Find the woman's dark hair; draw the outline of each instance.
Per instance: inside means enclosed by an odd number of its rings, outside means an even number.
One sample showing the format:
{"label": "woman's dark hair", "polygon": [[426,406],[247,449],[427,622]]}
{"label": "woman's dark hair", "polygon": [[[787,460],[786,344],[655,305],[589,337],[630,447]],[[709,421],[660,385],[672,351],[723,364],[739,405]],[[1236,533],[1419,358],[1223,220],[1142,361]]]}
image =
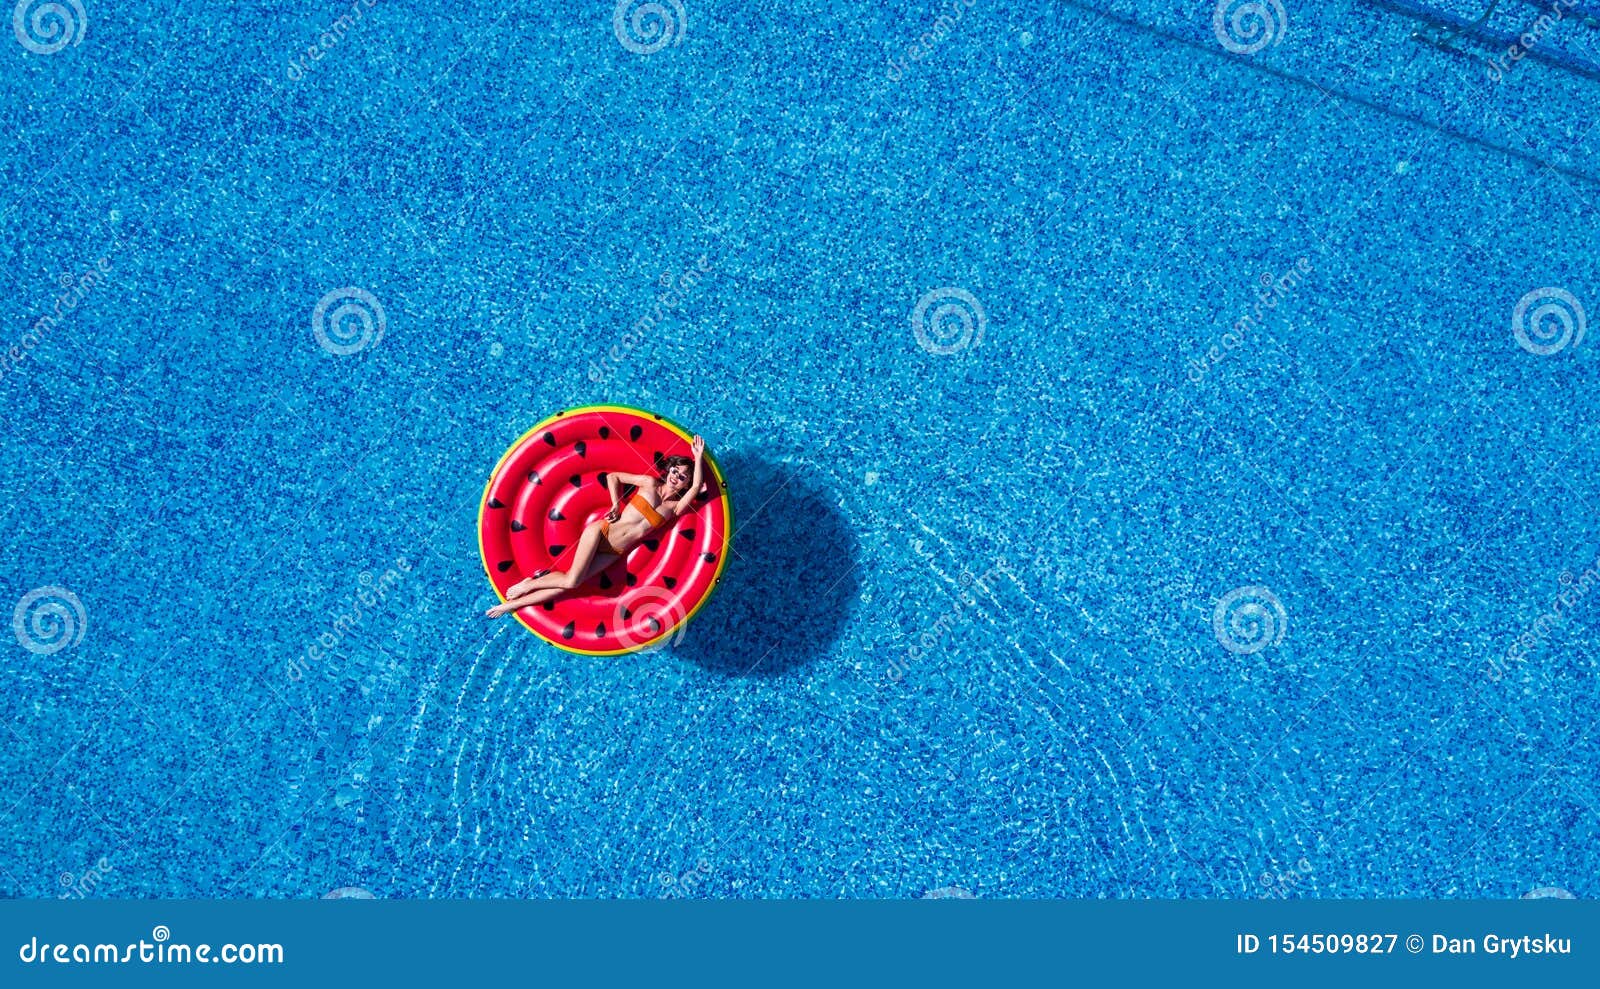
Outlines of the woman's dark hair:
{"label": "woman's dark hair", "polygon": [[658,453],[655,457],[655,470],[658,478],[663,478],[672,467],[677,466],[692,467],[693,461],[691,457],[680,455],[665,457]]}

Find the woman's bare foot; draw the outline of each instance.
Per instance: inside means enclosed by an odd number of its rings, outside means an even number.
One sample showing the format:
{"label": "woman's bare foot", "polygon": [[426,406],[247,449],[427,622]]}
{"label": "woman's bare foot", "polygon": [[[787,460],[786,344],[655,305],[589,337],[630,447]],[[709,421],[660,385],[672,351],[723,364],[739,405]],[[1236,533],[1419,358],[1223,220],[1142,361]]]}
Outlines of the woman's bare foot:
{"label": "woman's bare foot", "polygon": [[488,609],[485,613],[486,617],[493,619],[500,618],[514,610],[509,601],[497,605]]}

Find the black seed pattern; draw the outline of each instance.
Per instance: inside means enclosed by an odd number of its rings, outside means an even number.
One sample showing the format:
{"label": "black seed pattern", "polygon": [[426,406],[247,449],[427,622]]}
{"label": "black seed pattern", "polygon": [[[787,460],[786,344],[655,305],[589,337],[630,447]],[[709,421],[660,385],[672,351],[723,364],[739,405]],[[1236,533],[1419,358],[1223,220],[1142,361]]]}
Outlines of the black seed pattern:
{"label": "black seed pattern", "polygon": [[627,586],[631,587],[636,585],[638,579],[636,575],[630,572],[626,574],[626,582]]}
{"label": "black seed pattern", "polygon": [[552,432],[546,431],[543,436],[544,442],[552,447],[556,446],[556,441]]}
{"label": "black seed pattern", "polygon": [[598,483],[601,487],[605,487],[608,482],[609,476],[608,472],[600,472],[597,476]]}
{"label": "black seed pattern", "polygon": [[599,428],[599,436],[603,439],[608,439],[610,435],[610,429],[606,425]]}
{"label": "black seed pattern", "polygon": [[527,475],[529,483],[536,485],[542,485],[542,479],[536,470],[530,470]]}
{"label": "black seed pattern", "polygon": [[571,639],[575,632],[575,622],[570,622],[561,629],[561,636],[566,639]]}
{"label": "black seed pattern", "polygon": [[647,618],[646,622],[649,627],[651,632],[655,633],[660,631],[662,627],[662,623],[654,615]]}
{"label": "black seed pattern", "polygon": [[607,590],[614,586],[614,582],[606,573],[601,573],[599,580],[599,587],[603,590]]}
{"label": "black seed pattern", "polygon": [[637,441],[642,435],[643,430],[641,426],[635,425],[630,428],[629,435],[631,441]]}
{"label": "black seed pattern", "polygon": [[503,509],[507,506],[497,498],[491,497],[488,503],[488,507],[492,509]]}
{"label": "black seed pattern", "polygon": [[653,538],[648,538],[643,541],[644,545],[652,552],[658,551],[659,545],[659,539]]}
{"label": "black seed pattern", "polygon": [[632,610],[626,607],[623,607],[622,612],[622,616],[624,620],[631,619],[633,613]]}
{"label": "black seed pattern", "polygon": [[554,558],[558,558],[567,547],[563,544],[556,544],[548,547],[550,555]]}
{"label": "black seed pattern", "polygon": [[573,474],[568,479],[570,484],[575,488],[581,487],[581,474]]}
{"label": "black seed pattern", "polygon": [[702,560],[707,563],[712,563],[716,561],[716,554],[709,552],[704,552],[702,555]]}
{"label": "black seed pattern", "polygon": [[497,568],[498,572],[505,573],[514,565],[514,561],[510,560],[502,561],[497,564]]}
{"label": "black seed pattern", "polygon": [[551,509],[547,517],[552,521],[564,521],[565,517],[558,509]]}
{"label": "black seed pattern", "polygon": [[586,457],[586,453],[587,447],[586,442],[580,440],[573,445],[580,458]]}
{"label": "black seed pattern", "polygon": [[663,580],[665,585],[669,590],[674,589],[677,583],[677,578],[669,576],[664,576]]}
{"label": "black seed pattern", "polygon": [[511,531],[516,532],[521,532],[526,530],[527,526],[519,520],[513,519],[510,524]]}
{"label": "black seed pattern", "polygon": [[696,530],[692,528],[679,530],[678,534],[683,538],[687,540],[693,540],[696,535]]}
{"label": "black seed pattern", "polygon": [[549,612],[554,610],[554,603],[547,601],[541,605],[542,609]]}
{"label": "black seed pattern", "polygon": [[594,632],[595,637],[600,638],[605,636],[606,632],[606,627],[604,623],[598,623]]}

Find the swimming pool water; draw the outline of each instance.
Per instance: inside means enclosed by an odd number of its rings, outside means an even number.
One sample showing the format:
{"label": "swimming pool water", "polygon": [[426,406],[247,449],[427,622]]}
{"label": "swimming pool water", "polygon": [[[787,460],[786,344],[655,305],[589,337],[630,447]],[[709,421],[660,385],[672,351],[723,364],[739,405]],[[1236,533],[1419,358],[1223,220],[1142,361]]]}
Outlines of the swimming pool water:
{"label": "swimming pool water", "polygon": [[[1130,2],[906,5],[680,3],[549,5],[64,3],[31,28],[39,2],[22,0],[18,32],[0,44],[3,208],[4,596],[17,610],[3,656],[0,887],[10,897],[1122,896],[1512,897],[1551,887],[1593,896],[1600,808],[1596,738],[1596,345],[1596,82],[1530,57],[1496,83],[1473,56],[1416,43],[1417,21],[1377,4],[1137,5]],[[650,407],[703,434],[726,472],[740,527],[724,585],[673,651],[594,661],[553,651],[510,622],[490,623],[473,522],[484,479],[507,443],[554,410],[599,401]]]}

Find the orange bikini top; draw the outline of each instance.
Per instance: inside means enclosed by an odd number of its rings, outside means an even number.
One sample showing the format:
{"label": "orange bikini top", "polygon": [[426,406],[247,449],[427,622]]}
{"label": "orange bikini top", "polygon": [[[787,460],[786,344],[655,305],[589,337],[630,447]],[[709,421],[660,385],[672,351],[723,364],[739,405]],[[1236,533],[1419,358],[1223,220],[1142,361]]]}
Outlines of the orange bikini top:
{"label": "orange bikini top", "polygon": [[658,527],[663,524],[665,520],[658,512],[637,490],[629,499],[629,504],[638,509],[650,524],[652,528]]}

